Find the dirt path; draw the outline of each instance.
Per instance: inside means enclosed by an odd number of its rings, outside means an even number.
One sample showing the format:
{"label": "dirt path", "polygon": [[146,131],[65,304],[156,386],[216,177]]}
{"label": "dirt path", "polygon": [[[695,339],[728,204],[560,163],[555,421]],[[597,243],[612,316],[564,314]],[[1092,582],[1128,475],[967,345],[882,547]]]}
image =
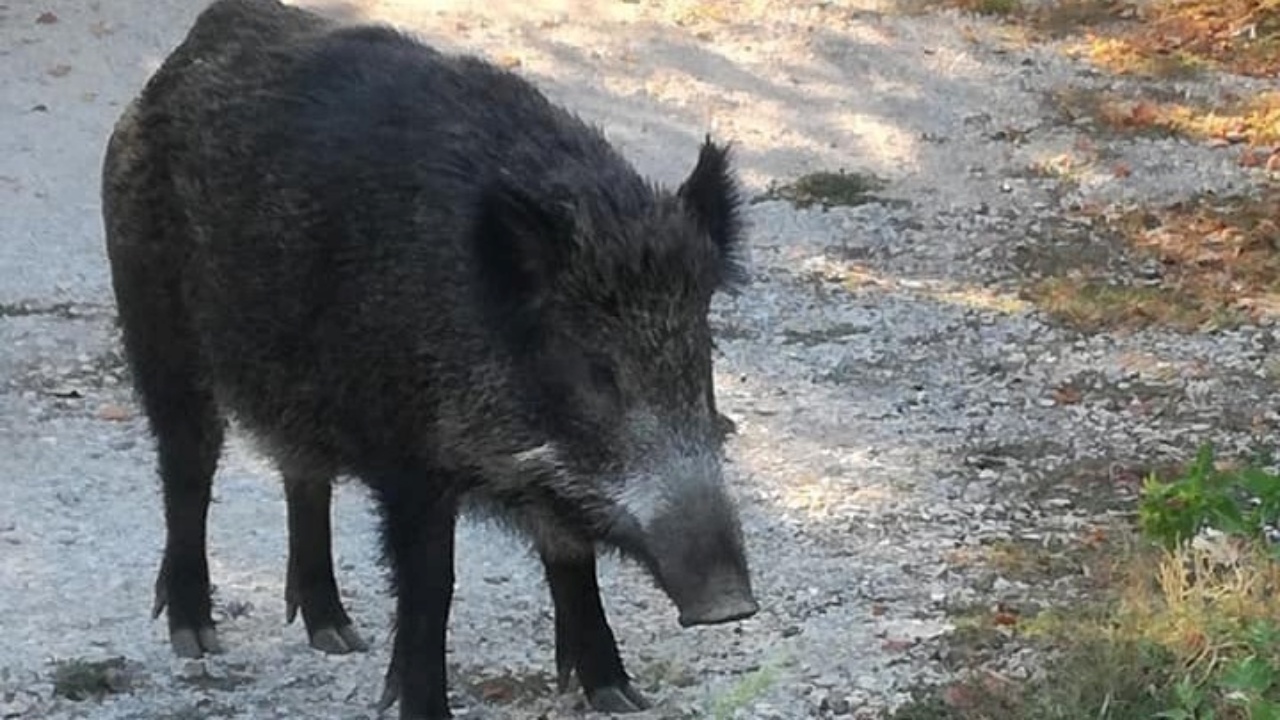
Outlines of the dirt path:
{"label": "dirt path", "polygon": [[[630,667],[659,703],[650,717],[875,717],[916,685],[944,678],[938,651],[955,608],[1031,592],[1024,581],[954,561],[957,552],[991,545],[1077,538],[1131,492],[1143,468],[1184,458],[1205,438],[1234,454],[1275,442],[1279,394],[1269,362],[1276,337],[1266,316],[1212,331],[1079,332],[1041,311],[1028,279],[1101,263],[1122,276],[1142,277],[1142,264],[1116,249],[1080,211],[1114,202],[1163,202],[1256,186],[1261,168],[1240,166],[1238,148],[1177,138],[1105,134],[1066,115],[1054,92],[1129,86],[1061,53],[1061,43],[1016,43],[999,23],[944,13],[914,15],[844,2],[548,2],[387,2],[324,3],[324,11],[352,20],[387,19],[448,47],[480,52],[532,78],[551,95],[601,125],[643,172],[670,183],[686,174],[704,132],[736,141],[743,175],[758,201],[749,208],[754,284],[715,307],[721,402],[740,427],[731,451],[764,611],[738,627],[681,632],[668,605],[634,568],[608,563],[601,583]],[[278,482],[260,459],[237,443],[217,480],[211,537],[217,608],[230,653],[206,664],[171,660],[161,624],[147,617],[162,534],[150,446],[121,376],[98,223],[97,168],[111,121],[199,10],[189,3],[44,1],[0,5],[0,487],[0,718],[371,718],[388,652],[388,613],[368,501],[354,485],[337,494],[339,577],[357,622],[377,643],[370,655],[325,659],[307,649],[302,629],[283,625],[284,508]],[[458,596],[450,639],[455,683],[475,717],[579,717],[579,698],[552,695],[550,605],[533,561],[512,540],[469,524],[460,538]],[[82,704],[55,696],[51,660],[122,657],[129,690]],[[825,209],[781,200],[805,174],[841,170],[872,178],[873,202]],[[1250,93],[1260,81],[1221,77],[1213,87]],[[1207,79],[1168,85],[1205,93]]]}

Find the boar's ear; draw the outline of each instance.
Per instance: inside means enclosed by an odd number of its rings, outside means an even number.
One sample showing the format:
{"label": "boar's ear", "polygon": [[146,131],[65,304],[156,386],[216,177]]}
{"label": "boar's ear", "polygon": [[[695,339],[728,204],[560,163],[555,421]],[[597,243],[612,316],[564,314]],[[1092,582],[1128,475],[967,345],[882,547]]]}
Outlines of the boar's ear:
{"label": "boar's ear", "polygon": [[745,280],[745,272],[740,262],[741,230],[741,193],[730,166],[730,147],[715,145],[708,135],[702,145],[696,166],[677,192],[679,199],[698,224],[700,230],[707,233],[718,249],[720,258],[719,279],[722,286],[731,287]]}
{"label": "boar's ear", "polygon": [[572,224],[567,214],[557,207],[540,202],[529,193],[509,182],[499,181],[487,190],[481,198],[473,240],[481,282],[487,301],[503,314],[531,310],[537,306],[566,260],[573,234]]}

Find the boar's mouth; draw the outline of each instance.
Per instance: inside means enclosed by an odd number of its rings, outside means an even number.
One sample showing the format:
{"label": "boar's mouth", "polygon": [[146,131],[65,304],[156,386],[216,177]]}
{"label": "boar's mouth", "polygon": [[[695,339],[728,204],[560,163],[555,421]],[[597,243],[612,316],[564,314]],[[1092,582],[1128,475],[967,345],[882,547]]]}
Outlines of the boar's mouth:
{"label": "boar's mouth", "polygon": [[718,575],[710,578],[696,598],[684,602],[676,601],[679,612],[679,624],[683,627],[723,624],[748,618],[758,613],[759,605],[744,578],[736,578],[731,575]]}
{"label": "boar's mouth", "polygon": [[634,518],[623,516],[613,518],[609,535],[610,544],[639,562],[676,606],[681,627],[723,624],[751,617],[758,612],[759,606],[751,587],[749,572],[742,561],[708,565],[704,553],[675,551],[678,562],[663,562],[659,556],[671,557],[671,551],[663,552],[663,542],[655,538],[653,532],[646,532]]}

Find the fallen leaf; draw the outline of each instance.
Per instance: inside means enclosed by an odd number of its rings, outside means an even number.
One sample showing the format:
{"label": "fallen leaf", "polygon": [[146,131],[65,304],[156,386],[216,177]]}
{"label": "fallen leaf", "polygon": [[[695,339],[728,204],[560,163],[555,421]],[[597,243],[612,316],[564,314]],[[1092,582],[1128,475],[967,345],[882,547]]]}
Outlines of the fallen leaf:
{"label": "fallen leaf", "polygon": [[887,639],[881,644],[881,649],[887,652],[892,652],[899,653],[904,652],[912,648],[915,644],[912,640],[906,639]]}
{"label": "fallen leaf", "polygon": [[1062,386],[1053,390],[1053,398],[1058,405],[1071,405],[1079,403],[1082,399],[1083,395],[1079,389],[1069,386]]}
{"label": "fallen leaf", "polygon": [[499,678],[483,680],[477,684],[477,689],[482,699],[488,702],[504,703],[514,699],[515,692],[510,682],[504,680]]}
{"label": "fallen leaf", "polygon": [[1141,101],[1133,105],[1130,111],[1130,121],[1135,125],[1143,126],[1152,124],[1159,118],[1159,110],[1152,102]]}
{"label": "fallen leaf", "polygon": [[1266,158],[1251,148],[1246,148],[1241,154],[1239,160],[1239,166],[1248,168],[1259,167],[1270,162],[1270,160]]}
{"label": "fallen leaf", "polygon": [[978,704],[978,697],[973,688],[959,682],[946,687],[942,692],[942,698],[945,704],[958,710],[962,710],[974,707]]}
{"label": "fallen leaf", "polygon": [[1266,162],[1266,170],[1270,172],[1280,172],[1280,150],[1279,150],[1272,153],[1268,158]]}
{"label": "fallen leaf", "polygon": [[523,62],[521,58],[512,54],[506,54],[496,58],[496,63],[501,67],[508,69],[513,69],[522,66]]}
{"label": "fallen leaf", "polygon": [[47,71],[47,74],[53,77],[58,78],[66,76],[71,72],[72,68],[70,65],[62,64],[54,66]]}
{"label": "fallen leaf", "polygon": [[1002,610],[994,613],[993,618],[993,623],[998,626],[1012,626],[1017,624],[1018,620],[1018,616],[1014,613]]}
{"label": "fallen leaf", "polygon": [[1121,162],[1117,162],[1112,169],[1113,175],[1117,178],[1128,178],[1132,173],[1132,169],[1127,163]]}
{"label": "fallen leaf", "polygon": [[99,409],[98,415],[99,419],[112,422],[121,422],[129,420],[132,415],[130,411],[124,407],[116,405],[106,405]]}
{"label": "fallen leaf", "polygon": [[876,603],[871,608],[871,612],[872,616],[876,617],[880,617],[886,614],[888,609],[886,605],[880,603]]}
{"label": "fallen leaf", "polygon": [[59,20],[58,16],[52,12],[44,12],[39,15],[36,20],[36,24],[48,25],[57,23]]}

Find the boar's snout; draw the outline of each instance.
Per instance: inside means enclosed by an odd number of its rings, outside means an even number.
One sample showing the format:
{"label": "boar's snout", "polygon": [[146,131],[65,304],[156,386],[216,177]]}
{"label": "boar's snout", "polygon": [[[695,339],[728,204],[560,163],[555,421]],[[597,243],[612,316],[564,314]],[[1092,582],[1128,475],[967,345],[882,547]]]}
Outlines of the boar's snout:
{"label": "boar's snout", "polygon": [[709,577],[697,594],[693,598],[676,603],[679,610],[679,622],[682,627],[727,623],[751,617],[758,612],[759,606],[745,577],[738,577],[727,573]]}
{"label": "boar's snout", "polygon": [[718,457],[711,453],[685,452],[663,456],[655,469],[629,477],[616,494],[618,514],[611,526],[613,542],[643,563],[677,608],[681,626],[724,624],[755,615],[760,608],[753,591],[738,513],[725,488]]}

